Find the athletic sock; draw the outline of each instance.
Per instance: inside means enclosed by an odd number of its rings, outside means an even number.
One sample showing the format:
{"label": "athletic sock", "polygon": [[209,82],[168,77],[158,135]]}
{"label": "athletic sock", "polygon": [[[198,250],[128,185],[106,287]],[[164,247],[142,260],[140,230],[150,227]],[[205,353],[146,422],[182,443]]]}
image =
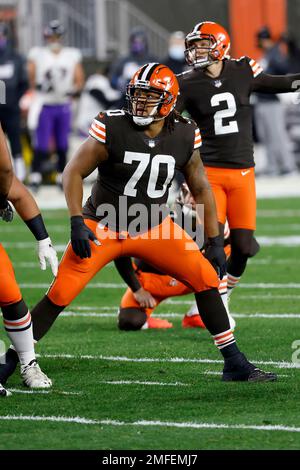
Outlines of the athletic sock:
{"label": "athletic sock", "polygon": [[31,318],[30,313],[24,301],[22,300],[14,304],[2,308],[4,326],[7,333],[19,357],[21,365],[25,365],[35,359],[33,336]]}
{"label": "athletic sock", "polygon": [[201,292],[195,294],[197,304],[200,315],[206,327],[211,334],[216,345],[225,359],[240,353],[240,352],[236,344],[234,336],[230,326],[228,315],[221,298],[217,289],[212,289],[210,290]]}
{"label": "athletic sock", "polygon": [[227,295],[229,298],[234,288],[238,285],[241,278],[241,276],[239,277],[234,276],[228,273],[227,274]]}

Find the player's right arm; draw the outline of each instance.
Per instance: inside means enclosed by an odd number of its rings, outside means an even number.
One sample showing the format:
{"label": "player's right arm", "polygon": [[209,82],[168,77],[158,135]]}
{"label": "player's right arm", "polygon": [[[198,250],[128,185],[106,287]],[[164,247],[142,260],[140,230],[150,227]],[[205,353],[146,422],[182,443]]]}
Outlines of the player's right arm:
{"label": "player's right arm", "polygon": [[83,184],[83,179],[93,172],[98,166],[102,162],[108,159],[108,152],[105,144],[102,143],[92,137],[88,137],[84,143],[80,146],[75,155],[68,163],[63,173],[63,185],[65,196],[71,219],[71,242],[73,250],[77,256],[83,259],[91,256],[90,240],[95,242],[95,244],[100,245],[94,233],[85,225],[82,214]]}
{"label": "player's right arm", "polygon": [[132,291],[136,301],[138,302],[141,307],[146,308],[155,308],[156,302],[154,298],[149,291],[145,290],[141,284],[136,274],[130,257],[121,257],[114,260],[115,266],[119,273],[122,278]]}
{"label": "player's right arm", "polygon": [[7,146],[6,140],[0,124],[0,217],[4,217],[3,216],[6,210],[10,207],[8,203],[7,198],[13,179],[13,169],[11,160]]}

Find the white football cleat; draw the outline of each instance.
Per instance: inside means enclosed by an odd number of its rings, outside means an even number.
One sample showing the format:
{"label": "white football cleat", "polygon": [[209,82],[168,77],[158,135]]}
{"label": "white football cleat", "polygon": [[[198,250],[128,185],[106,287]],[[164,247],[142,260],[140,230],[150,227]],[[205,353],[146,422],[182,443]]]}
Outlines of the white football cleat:
{"label": "white football cleat", "polygon": [[1,384],[0,382],[0,397],[7,397],[12,395],[11,392],[10,392],[4,388]]}
{"label": "white football cleat", "polygon": [[21,366],[21,376],[23,380],[24,385],[30,388],[49,388],[52,386],[52,382],[41,370],[36,360],[32,360],[28,365]]}

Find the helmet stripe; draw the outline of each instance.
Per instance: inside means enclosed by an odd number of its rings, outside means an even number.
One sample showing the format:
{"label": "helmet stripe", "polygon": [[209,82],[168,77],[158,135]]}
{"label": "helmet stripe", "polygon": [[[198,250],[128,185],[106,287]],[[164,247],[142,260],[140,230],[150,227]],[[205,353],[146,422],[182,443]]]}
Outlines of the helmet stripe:
{"label": "helmet stripe", "polygon": [[160,63],[150,63],[144,71],[142,75],[141,80],[149,81],[151,77],[151,76],[155,69],[159,64]]}
{"label": "helmet stripe", "polygon": [[140,72],[137,78],[139,80],[140,80],[143,74],[143,73],[147,67],[147,64],[145,64],[145,65],[141,67]]}

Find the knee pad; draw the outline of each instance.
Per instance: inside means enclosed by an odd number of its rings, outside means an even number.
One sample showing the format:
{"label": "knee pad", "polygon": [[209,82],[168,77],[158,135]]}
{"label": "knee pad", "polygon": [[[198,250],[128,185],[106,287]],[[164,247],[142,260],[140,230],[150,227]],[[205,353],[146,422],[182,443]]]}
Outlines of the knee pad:
{"label": "knee pad", "polygon": [[120,330],[130,331],[131,330],[140,330],[145,323],[147,319],[147,315],[143,309],[133,308],[120,308],[118,318],[118,326]]}

